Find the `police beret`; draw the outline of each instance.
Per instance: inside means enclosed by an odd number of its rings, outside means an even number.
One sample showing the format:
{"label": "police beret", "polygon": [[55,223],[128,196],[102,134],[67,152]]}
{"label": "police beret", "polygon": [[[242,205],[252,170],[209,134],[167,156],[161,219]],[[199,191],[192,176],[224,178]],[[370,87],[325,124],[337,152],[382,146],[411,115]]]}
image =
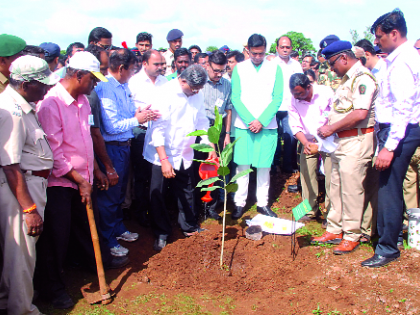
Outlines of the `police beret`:
{"label": "police beret", "polygon": [[324,50],[323,48],[322,54],[323,54],[325,59],[328,59],[342,52],[346,51],[350,51],[352,48],[352,44],[348,41],[343,41],[339,40],[341,41],[336,41],[327,46]]}
{"label": "police beret", "polygon": [[26,42],[22,39],[16,36],[5,34],[1,34],[0,37],[0,56],[3,57],[9,57],[14,55],[22,51],[26,46]]}
{"label": "police beret", "polygon": [[330,35],[321,40],[321,41],[319,45],[321,49],[325,49],[328,45],[332,44],[332,43],[340,40],[338,36],[334,35]]}
{"label": "police beret", "polygon": [[171,30],[168,34],[166,38],[167,40],[168,41],[172,41],[176,39],[180,38],[185,35],[183,33],[183,32],[177,29],[175,29]]}

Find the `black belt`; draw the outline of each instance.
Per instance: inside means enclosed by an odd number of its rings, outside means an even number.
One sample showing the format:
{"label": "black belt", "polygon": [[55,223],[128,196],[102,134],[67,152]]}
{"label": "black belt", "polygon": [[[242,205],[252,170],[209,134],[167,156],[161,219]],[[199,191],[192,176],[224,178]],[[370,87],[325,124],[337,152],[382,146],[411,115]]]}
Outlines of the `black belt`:
{"label": "black belt", "polygon": [[[389,123],[379,123],[379,126],[380,130],[388,128],[390,128],[391,124]],[[417,124],[413,124],[409,123],[407,126],[407,130],[408,129],[418,128],[419,126],[418,122]]]}
{"label": "black belt", "polygon": [[142,125],[139,125],[138,127],[143,130],[147,131],[148,128]]}
{"label": "black belt", "polygon": [[112,141],[104,142],[109,145],[122,146],[131,146],[131,139],[128,140],[123,142],[117,141]]}

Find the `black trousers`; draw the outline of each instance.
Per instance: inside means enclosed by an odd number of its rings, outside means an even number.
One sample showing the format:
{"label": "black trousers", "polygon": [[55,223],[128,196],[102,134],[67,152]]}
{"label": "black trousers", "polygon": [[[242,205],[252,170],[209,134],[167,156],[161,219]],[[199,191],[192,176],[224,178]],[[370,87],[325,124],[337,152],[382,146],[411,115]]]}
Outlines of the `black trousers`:
{"label": "black trousers", "polygon": [[[375,253],[384,257],[393,258],[401,256],[397,244],[402,228],[404,203],[403,198],[403,182],[412,156],[417,148],[420,144],[420,129],[418,124],[409,124],[406,130],[405,136],[399,143],[395,151],[393,160],[389,168],[380,172],[379,179],[377,231],[380,237],[376,248]],[[388,137],[390,127],[384,127],[378,132],[379,148],[382,149]]]}
{"label": "black trousers", "polygon": [[176,197],[179,210],[178,218],[178,222],[182,230],[186,232],[192,232],[198,230],[197,215],[196,217],[194,198],[194,188],[193,184],[194,180],[194,175],[192,166],[185,170],[182,163],[180,170],[175,171],[176,175],[175,178],[169,179],[163,177],[161,166],[151,164],[150,196],[151,206],[151,212],[153,220],[153,231],[156,237],[164,236],[163,237],[170,235],[172,230],[170,216],[165,204],[165,197],[168,191],[168,187],[173,190],[173,192]]}
{"label": "black trousers", "polygon": [[[70,242],[73,248],[72,254],[77,256],[78,260],[85,264],[91,271],[96,271],[96,263],[87,215],[86,207],[81,201],[79,191],[72,188],[64,187],[47,187],[47,202],[45,210],[44,223],[44,229],[37,243],[37,262],[34,282],[37,289],[47,296],[53,299],[65,293],[64,266]],[[99,236],[104,266],[110,263],[112,259],[108,248],[103,244],[102,236],[98,227],[98,231]],[[98,226],[100,216],[95,202],[93,206],[95,219]],[[92,201],[96,199],[93,193]]]}

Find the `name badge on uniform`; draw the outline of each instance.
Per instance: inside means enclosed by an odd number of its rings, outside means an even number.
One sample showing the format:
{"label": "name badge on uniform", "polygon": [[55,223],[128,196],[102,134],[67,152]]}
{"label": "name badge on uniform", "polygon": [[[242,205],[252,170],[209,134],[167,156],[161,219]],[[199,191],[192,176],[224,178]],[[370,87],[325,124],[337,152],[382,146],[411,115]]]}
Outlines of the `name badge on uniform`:
{"label": "name badge on uniform", "polygon": [[95,125],[94,124],[94,116],[93,115],[89,115],[88,118],[88,124],[91,126]]}
{"label": "name badge on uniform", "polygon": [[223,105],[224,101],[222,99],[218,98],[215,103],[215,105],[219,108]]}

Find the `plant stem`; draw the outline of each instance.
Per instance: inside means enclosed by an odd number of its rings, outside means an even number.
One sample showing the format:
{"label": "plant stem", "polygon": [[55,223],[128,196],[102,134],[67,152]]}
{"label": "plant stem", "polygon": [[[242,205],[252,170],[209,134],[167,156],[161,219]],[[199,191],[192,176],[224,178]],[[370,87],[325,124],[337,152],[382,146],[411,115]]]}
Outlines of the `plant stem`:
{"label": "plant stem", "polygon": [[[224,243],[225,239],[225,235],[226,215],[227,196],[226,183],[226,179],[224,174],[223,177],[223,184],[224,182],[223,188],[225,197],[224,200],[223,220],[222,227],[222,242],[220,260],[220,266],[222,269],[223,263]],[[220,159],[220,163],[222,167],[226,166],[223,164],[225,164],[222,158],[221,157],[220,149],[218,144],[217,142],[216,146]]]}

